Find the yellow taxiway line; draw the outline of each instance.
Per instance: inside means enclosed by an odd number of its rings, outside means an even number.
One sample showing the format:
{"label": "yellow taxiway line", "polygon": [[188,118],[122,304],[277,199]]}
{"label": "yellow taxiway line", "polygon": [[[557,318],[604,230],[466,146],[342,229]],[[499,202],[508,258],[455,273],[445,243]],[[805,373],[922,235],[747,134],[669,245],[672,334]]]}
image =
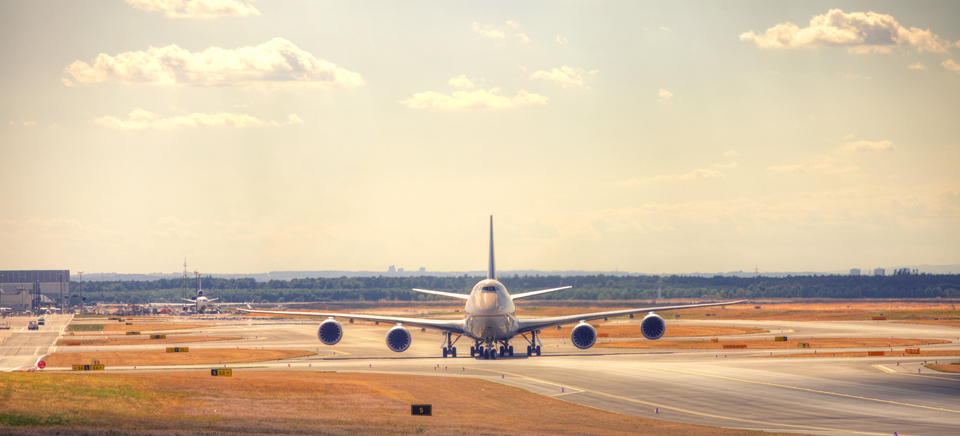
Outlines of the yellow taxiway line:
{"label": "yellow taxiway line", "polygon": [[696,375],[722,379],[754,384],[758,384],[822,394],[879,402],[904,406],[914,407],[947,412],[960,413],[960,410],[956,410],[926,406],[900,402],[840,393],[800,387],[786,385],[766,382],[755,381],[736,378],[675,369],[661,368],[655,368],[661,370]]}
{"label": "yellow taxiway line", "polygon": [[870,365],[873,367],[881,370],[887,373],[901,375],[917,377],[930,378],[943,380],[947,380],[960,382],[960,378],[956,378],[942,377],[928,375],[908,373],[895,371],[889,369],[882,365]]}

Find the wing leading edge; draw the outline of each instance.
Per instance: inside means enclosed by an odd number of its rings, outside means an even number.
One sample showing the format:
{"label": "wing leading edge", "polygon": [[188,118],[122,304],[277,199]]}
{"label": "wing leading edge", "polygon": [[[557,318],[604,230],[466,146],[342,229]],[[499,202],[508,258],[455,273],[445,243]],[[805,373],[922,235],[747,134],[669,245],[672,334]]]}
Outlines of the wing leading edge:
{"label": "wing leading edge", "polygon": [[583,321],[587,321],[611,317],[615,317],[647,312],[658,312],[690,308],[707,307],[728,305],[741,303],[748,300],[735,301],[716,303],[709,303],[688,305],[655,307],[631,309],[583,314],[557,317],[530,319],[518,319],[520,326],[519,333],[523,333],[545,328],[553,327]]}
{"label": "wing leading edge", "polygon": [[379,322],[400,324],[411,327],[429,328],[457,334],[463,334],[466,332],[464,320],[438,320],[383,316],[334,313],[310,312],[274,311],[254,310],[240,309],[240,311],[248,313],[260,313],[286,315],[311,316],[334,318],[354,319],[362,321]]}

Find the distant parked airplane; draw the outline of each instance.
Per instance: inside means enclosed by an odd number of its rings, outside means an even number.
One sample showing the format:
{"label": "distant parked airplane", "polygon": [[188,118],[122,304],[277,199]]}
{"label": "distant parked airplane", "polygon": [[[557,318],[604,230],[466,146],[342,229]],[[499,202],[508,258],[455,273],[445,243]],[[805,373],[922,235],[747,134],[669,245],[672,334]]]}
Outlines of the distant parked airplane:
{"label": "distant parked airplane", "polygon": [[343,328],[336,318],[397,324],[386,333],[386,343],[389,349],[396,352],[402,352],[408,349],[413,340],[407,326],[442,330],[446,336],[442,349],[443,357],[457,357],[456,343],[463,335],[475,341],[470,348],[471,357],[480,356],[485,359],[495,359],[499,356],[513,356],[514,351],[510,341],[519,335],[528,343],[526,356],[541,355],[542,342],[538,339],[541,329],[576,323],[571,332],[571,341],[576,348],[587,349],[596,344],[597,331],[587,321],[622,316],[632,316],[638,313],[649,312],[640,323],[640,332],[646,339],[655,340],[663,336],[666,329],[665,321],[653,312],[692,308],[718,306],[740,303],[745,300],[728,302],[631,309],[546,318],[520,319],[516,317],[515,300],[571,288],[567,286],[510,295],[502,283],[496,279],[494,256],[493,219],[491,215],[490,220],[490,246],[487,278],[477,283],[469,294],[464,294],[418,289],[412,289],[418,292],[466,300],[464,310],[465,318],[458,320],[443,320],[335,313],[241,310],[247,312],[328,317],[318,327],[318,339],[326,345],[335,345],[343,338]]}

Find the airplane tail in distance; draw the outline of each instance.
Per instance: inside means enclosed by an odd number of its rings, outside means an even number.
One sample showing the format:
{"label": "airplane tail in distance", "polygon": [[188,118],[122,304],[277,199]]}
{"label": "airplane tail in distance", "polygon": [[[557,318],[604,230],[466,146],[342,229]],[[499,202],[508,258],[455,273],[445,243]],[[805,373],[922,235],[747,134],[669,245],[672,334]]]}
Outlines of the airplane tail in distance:
{"label": "airplane tail in distance", "polygon": [[496,276],[494,254],[494,248],[493,225],[493,218],[491,214],[490,219],[490,242],[489,257],[488,272],[487,279],[496,280]]}

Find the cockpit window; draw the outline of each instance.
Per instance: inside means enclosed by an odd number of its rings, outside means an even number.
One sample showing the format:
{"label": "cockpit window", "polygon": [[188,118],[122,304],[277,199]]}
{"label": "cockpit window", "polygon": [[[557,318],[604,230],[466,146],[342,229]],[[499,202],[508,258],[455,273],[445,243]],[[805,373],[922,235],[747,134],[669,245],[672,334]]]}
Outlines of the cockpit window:
{"label": "cockpit window", "polygon": [[485,292],[497,292],[497,287],[495,286],[484,286],[486,287],[482,287],[482,291]]}

